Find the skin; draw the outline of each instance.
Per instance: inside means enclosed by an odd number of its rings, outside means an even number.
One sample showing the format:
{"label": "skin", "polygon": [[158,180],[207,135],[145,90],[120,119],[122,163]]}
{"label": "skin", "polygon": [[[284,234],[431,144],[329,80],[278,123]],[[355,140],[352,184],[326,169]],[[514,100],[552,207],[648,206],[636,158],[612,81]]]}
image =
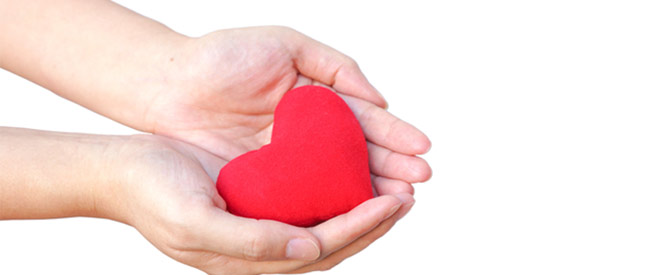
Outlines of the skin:
{"label": "skin", "polygon": [[[398,219],[405,215],[414,203],[412,183],[429,180],[431,173],[428,163],[415,155],[426,153],[430,147],[429,139],[413,126],[393,116],[386,110],[387,104],[376,89],[368,82],[352,59],[294,30],[283,27],[267,27],[221,30],[196,38],[183,36],[156,22],[108,1],[96,0],[0,0],[0,66],[96,112],[136,129],[156,135],[126,137],[78,136],[13,129],[2,129],[21,137],[14,139],[3,137],[3,150],[16,150],[16,154],[3,154],[2,163],[19,164],[29,168],[1,171],[2,193],[11,203],[0,204],[3,218],[47,218],[67,216],[99,216],[123,222],[135,227],[153,244],[170,257],[213,274],[244,274],[302,272],[328,269],[361,250],[388,231]],[[367,140],[374,189],[380,196],[363,204],[350,212],[312,228],[303,229],[276,222],[239,218],[225,212],[225,203],[216,193],[213,182],[220,168],[233,158],[270,142],[274,108],[283,94],[293,87],[309,84],[320,85],[333,89],[346,101],[360,122]],[[56,153],[48,146],[29,148],[41,142],[72,146],[74,152],[85,154],[90,162],[75,161],[79,155],[66,156],[69,168],[91,175],[73,181],[72,175],[56,169],[42,172],[44,178],[38,181],[33,174],[41,162],[26,156],[40,152]],[[291,250],[293,255],[287,255],[288,244],[295,238],[309,240]],[[83,202],[64,205],[61,195],[78,197]],[[42,194],[39,204],[33,197],[17,196],[28,191]],[[13,144],[20,141],[32,144],[14,148]]]}
{"label": "skin", "polygon": [[[78,216],[107,218],[132,225],[163,253],[177,260],[212,274],[243,274],[300,272],[329,266],[370,243],[408,211],[414,199],[406,193],[388,193],[363,203],[352,211],[310,228],[300,228],[274,221],[249,219],[235,216],[225,211],[225,203],[218,195],[214,184],[219,168],[227,162],[204,150],[186,143],[154,135],[120,136],[103,136],[42,131],[0,127],[0,182],[0,219],[51,218]],[[320,254],[308,255],[311,259],[293,260],[282,260],[286,241],[297,238],[308,239],[320,245]]]}

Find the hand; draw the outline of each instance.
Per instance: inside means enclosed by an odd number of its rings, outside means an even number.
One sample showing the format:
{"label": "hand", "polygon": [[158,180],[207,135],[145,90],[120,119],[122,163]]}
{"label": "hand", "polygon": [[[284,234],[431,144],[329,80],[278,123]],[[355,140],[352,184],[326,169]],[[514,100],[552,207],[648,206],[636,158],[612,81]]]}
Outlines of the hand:
{"label": "hand", "polygon": [[[203,150],[185,143],[156,136],[135,136],[114,150],[119,157],[109,166],[121,168],[107,170],[112,172],[123,171],[118,181],[102,187],[105,192],[95,192],[102,195],[97,200],[98,215],[118,220],[134,226],[157,248],[174,259],[212,274],[245,274],[301,272],[330,268],[343,259],[359,251],[387,230],[410,209],[413,200],[410,194],[384,195],[365,202],[348,213],[341,215],[312,228],[301,228],[274,221],[249,219],[235,216],[225,211],[226,204],[217,193],[213,180],[217,177],[218,171],[225,161]],[[288,249],[292,243],[297,246]]]}
{"label": "hand", "polygon": [[347,102],[358,118],[369,142],[371,171],[382,181],[399,183],[426,181],[432,173],[425,161],[412,155],[428,152],[431,143],[423,134],[410,125],[397,119],[383,109],[387,103],[368,82],[352,59],[293,30],[281,27],[248,28],[218,31],[197,39],[187,38],[154,21],[126,9],[110,1],[40,1],[5,1],[0,18],[0,26],[6,27],[0,33],[0,40],[8,46],[0,48],[0,66],[18,74],[92,110],[139,130],[166,135],[197,145],[227,160],[269,142],[274,108],[284,93],[294,86],[321,83],[335,89]]}
{"label": "hand", "polygon": [[[398,183],[420,182],[428,179],[431,173],[430,168],[424,160],[414,156],[429,151],[430,141],[419,130],[393,116],[384,109],[386,102],[368,82],[352,59],[293,30],[281,27],[261,27],[218,31],[186,43],[185,50],[174,58],[175,66],[171,76],[161,79],[172,79],[163,92],[153,97],[153,101],[147,104],[144,117],[138,117],[138,121],[121,121],[130,125],[136,125],[142,130],[160,134],[192,143],[228,160],[269,143],[272,129],[274,108],[285,92],[294,87],[311,84],[322,85],[335,90],[348,104],[360,122],[368,142],[371,170],[378,181]],[[412,187],[406,185],[406,192]]]}

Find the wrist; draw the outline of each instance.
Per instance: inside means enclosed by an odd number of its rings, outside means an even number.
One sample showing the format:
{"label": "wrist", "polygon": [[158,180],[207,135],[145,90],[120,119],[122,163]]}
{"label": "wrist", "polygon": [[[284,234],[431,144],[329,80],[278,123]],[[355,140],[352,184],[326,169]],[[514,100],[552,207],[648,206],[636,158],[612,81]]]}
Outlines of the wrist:
{"label": "wrist", "polygon": [[99,181],[95,187],[91,197],[92,199],[90,207],[89,216],[109,219],[128,224],[133,224],[133,192],[131,191],[133,184],[141,182],[140,178],[143,173],[143,166],[139,163],[144,154],[149,151],[149,146],[154,146],[149,140],[151,136],[145,135],[136,135],[132,136],[119,136],[111,138],[107,147],[102,154],[101,162],[104,163],[104,180]]}
{"label": "wrist", "polygon": [[114,178],[108,173],[110,166],[106,156],[109,148],[120,137],[60,133],[12,128],[0,128],[0,164],[0,200],[0,219],[34,219],[79,216],[98,216],[98,191],[104,182]]}
{"label": "wrist", "polygon": [[149,182],[158,180],[170,171],[165,169],[165,164],[173,162],[179,153],[164,140],[153,135],[114,136],[105,151],[102,163],[105,163],[104,179],[96,187],[92,197],[94,204],[90,216],[110,219],[134,226],[147,216],[137,216],[137,213],[147,213],[143,211],[145,196],[154,191],[145,189]]}
{"label": "wrist", "polygon": [[27,4],[22,1],[10,1],[0,9],[0,41],[4,42],[0,50],[0,66],[48,89],[61,96],[126,125],[145,131],[149,129],[142,120],[148,106],[157,95],[174,86],[173,77],[177,71],[174,65],[180,58],[180,49],[190,38],[177,33],[164,25],[133,12],[111,1],[57,1],[37,0]]}

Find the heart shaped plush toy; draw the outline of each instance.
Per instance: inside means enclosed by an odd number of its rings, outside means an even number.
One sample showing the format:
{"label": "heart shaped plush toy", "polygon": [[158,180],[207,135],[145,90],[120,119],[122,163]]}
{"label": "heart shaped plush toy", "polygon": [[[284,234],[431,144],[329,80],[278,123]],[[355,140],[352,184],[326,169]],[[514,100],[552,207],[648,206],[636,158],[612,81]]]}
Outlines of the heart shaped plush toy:
{"label": "heart shaped plush toy", "polygon": [[271,219],[299,226],[311,226],[348,211],[363,202],[373,197],[368,162],[368,155],[366,141],[358,122],[345,102],[333,92],[325,88],[317,86],[303,86],[287,92],[280,101],[275,110],[271,143],[257,150],[248,152],[232,160],[221,169],[217,182],[218,192],[226,202],[228,211],[236,215],[259,219]]}

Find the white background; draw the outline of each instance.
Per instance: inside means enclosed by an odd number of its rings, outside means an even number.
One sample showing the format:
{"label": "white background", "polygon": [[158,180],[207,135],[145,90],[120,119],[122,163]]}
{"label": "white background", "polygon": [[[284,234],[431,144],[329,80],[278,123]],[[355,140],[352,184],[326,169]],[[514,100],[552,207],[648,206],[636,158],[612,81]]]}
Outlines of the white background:
{"label": "white background", "polygon": [[[328,1],[123,1],[119,3],[188,35],[199,36],[215,29],[270,24],[290,26],[355,58],[373,84],[388,98],[391,112],[422,129],[433,141],[433,149],[426,157],[435,173],[429,182],[415,185],[417,202],[412,212],[380,241],[325,274],[670,274],[670,9],[660,1],[408,1]],[[0,222],[0,274],[201,274],[196,270],[182,265],[161,254],[130,227],[105,220],[76,218],[59,220]],[[0,125],[54,130],[110,134],[127,134],[135,132],[56,96],[9,73],[0,70]]]}

